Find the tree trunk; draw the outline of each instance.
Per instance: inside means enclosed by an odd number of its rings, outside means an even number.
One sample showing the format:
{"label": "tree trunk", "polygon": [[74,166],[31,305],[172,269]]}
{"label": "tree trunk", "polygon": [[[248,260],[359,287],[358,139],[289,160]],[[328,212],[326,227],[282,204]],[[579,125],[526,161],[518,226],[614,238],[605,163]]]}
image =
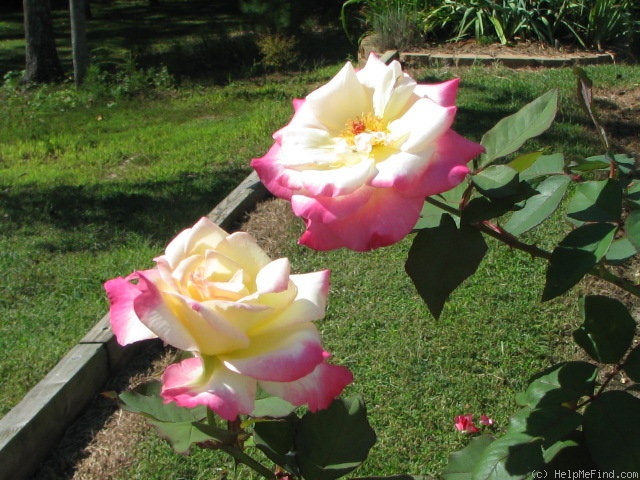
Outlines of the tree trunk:
{"label": "tree trunk", "polygon": [[87,42],[86,27],[86,0],[69,0],[70,10],[71,33],[73,65],[74,69],[74,81],[76,86],[79,86],[83,81],[89,65],[89,51]]}
{"label": "tree trunk", "polygon": [[63,76],[63,71],[58,56],[53,33],[53,25],[49,0],[23,0],[24,22],[26,46],[25,53],[25,72],[22,83],[47,82],[57,80]]}

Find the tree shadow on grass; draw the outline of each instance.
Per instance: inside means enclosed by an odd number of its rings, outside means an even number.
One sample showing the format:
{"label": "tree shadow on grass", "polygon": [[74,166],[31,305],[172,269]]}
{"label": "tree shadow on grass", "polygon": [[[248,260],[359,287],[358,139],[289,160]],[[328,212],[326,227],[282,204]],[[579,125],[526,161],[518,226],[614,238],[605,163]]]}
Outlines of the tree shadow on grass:
{"label": "tree shadow on grass", "polygon": [[4,217],[4,230],[8,235],[26,227],[37,235],[43,232],[59,231],[59,235],[52,234],[42,238],[38,245],[43,251],[50,253],[101,250],[123,242],[131,232],[155,242],[165,243],[183,229],[191,225],[200,217],[205,215],[231,191],[248,174],[247,170],[235,167],[212,172],[180,176],[170,181],[149,182],[126,184],[114,181],[88,186],[56,186],[48,188],[32,185],[21,187],[9,187],[0,192],[0,211]]}

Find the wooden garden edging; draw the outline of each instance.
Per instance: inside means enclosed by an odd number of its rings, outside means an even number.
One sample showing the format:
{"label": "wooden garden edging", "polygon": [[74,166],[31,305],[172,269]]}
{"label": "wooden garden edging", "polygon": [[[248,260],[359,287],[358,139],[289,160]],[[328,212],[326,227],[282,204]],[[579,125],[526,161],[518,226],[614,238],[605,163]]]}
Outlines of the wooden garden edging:
{"label": "wooden garden edging", "polygon": [[[68,427],[88,405],[111,375],[125,364],[139,349],[137,345],[122,347],[118,345],[110,328],[108,313],[62,359],[22,400],[0,420],[0,480],[23,480],[34,474]],[[268,192],[259,180],[253,171],[224,199],[206,216],[225,229],[230,229],[244,213],[254,207],[256,203],[268,196]]]}

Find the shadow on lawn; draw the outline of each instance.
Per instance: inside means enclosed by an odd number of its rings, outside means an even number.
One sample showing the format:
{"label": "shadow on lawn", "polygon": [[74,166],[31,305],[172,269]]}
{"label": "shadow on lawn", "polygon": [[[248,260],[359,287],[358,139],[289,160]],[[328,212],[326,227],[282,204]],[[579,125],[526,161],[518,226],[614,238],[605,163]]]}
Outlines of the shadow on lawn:
{"label": "shadow on lawn", "polygon": [[59,231],[61,235],[43,235],[38,247],[48,253],[104,250],[123,243],[132,232],[154,242],[164,244],[184,228],[190,226],[200,217],[205,215],[233,189],[248,174],[245,169],[234,167],[205,174],[183,175],[171,181],[125,184],[115,182],[89,186],[57,186],[46,189],[34,186],[10,187],[0,192],[0,209],[5,217],[5,231],[9,234],[14,230],[26,228],[46,231],[52,229]]}

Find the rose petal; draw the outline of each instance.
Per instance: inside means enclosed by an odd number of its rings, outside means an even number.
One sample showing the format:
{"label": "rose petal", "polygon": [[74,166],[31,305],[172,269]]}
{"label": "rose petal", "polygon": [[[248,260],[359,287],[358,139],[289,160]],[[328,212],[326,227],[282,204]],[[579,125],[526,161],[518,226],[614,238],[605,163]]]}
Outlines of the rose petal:
{"label": "rose petal", "polygon": [[288,328],[275,331],[270,331],[260,335],[252,335],[250,346],[244,350],[238,350],[219,356],[226,368],[234,372],[260,380],[286,382],[296,380],[310,373],[317,365],[323,361],[323,352],[318,331],[312,323],[303,323],[289,326]]}
{"label": "rose petal", "polygon": [[287,290],[289,285],[290,267],[290,261],[286,258],[280,258],[269,263],[261,269],[256,277],[256,287],[258,293],[266,293],[281,292]]}
{"label": "rose petal", "polygon": [[[181,302],[181,321],[197,345],[197,350],[203,354],[211,356],[246,348],[250,345],[250,340],[245,332],[252,324],[239,325],[224,316],[209,308],[203,303],[192,302],[187,299],[181,299],[175,298],[176,303]],[[248,321],[254,320],[250,314]]]}
{"label": "rose petal", "polygon": [[308,166],[315,168],[321,166],[327,166],[332,164],[339,160],[334,147],[334,139],[326,130],[315,128],[297,128],[289,127],[282,130],[280,141],[281,147],[276,160],[281,166],[288,168],[294,168]]}
{"label": "rose petal", "polygon": [[407,152],[398,152],[390,156],[388,159],[378,163],[377,168],[378,172],[375,178],[370,182],[371,186],[382,188],[395,188],[401,191],[415,183],[416,179],[421,177],[429,166],[429,160],[435,150],[435,144],[432,148],[421,151],[419,155]]}
{"label": "rose petal", "polygon": [[255,170],[264,186],[274,195],[280,198],[289,199],[293,192],[291,188],[284,185],[280,182],[280,178],[286,173],[284,167],[277,162],[278,155],[281,148],[279,143],[275,143],[270,149],[264,157],[258,158],[254,158],[251,162],[251,167]]}
{"label": "rose petal", "polygon": [[431,159],[427,169],[407,194],[420,194],[426,197],[447,191],[456,186],[463,181],[469,170],[466,164],[473,158],[485,150],[482,146],[463,137],[452,130],[448,130],[438,141],[436,150]]}
{"label": "rose petal", "polygon": [[396,61],[391,62],[388,66],[375,57],[370,56],[364,68],[358,74],[359,80],[374,88],[373,95],[373,112],[375,116],[382,119],[386,123],[403,114],[407,109],[418,97],[413,94],[416,82],[403,72],[400,63]]}
{"label": "rose petal", "polygon": [[351,165],[325,170],[306,170],[299,172],[299,177],[306,192],[311,195],[335,197],[351,194],[366,184],[375,177],[377,171],[375,163],[372,159],[364,156],[360,156],[359,161]]}
{"label": "rose petal", "polygon": [[312,373],[296,381],[287,383],[269,382],[259,381],[260,386],[268,393],[279,397],[297,406],[306,404],[311,412],[328,408],[334,398],[341,394],[344,388],[353,381],[353,375],[348,369],[344,367],[321,363]]}
{"label": "rose petal", "polygon": [[311,93],[306,98],[306,102],[300,110],[308,107],[329,131],[336,134],[342,131],[348,121],[372,110],[372,103],[370,95],[359,81],[351,64],[347,63],[329,82]]}
{"label": "rose petal", "polygon": [[137,316],[143,324],[165,342],[177,348],[184,350],[193,351],[197,349],[197,345],[195,340],[183,325],[181,319],[176,316],[170,307],[166,304],[165,299],[152,281],[142,272],[138,274],[138,287],[141,293],[135,299],[133,305]]}
{"label": "rose petal", "polygon": [[[400,147],[402,151],[418,154],[423,150],[428,148],[443,134],[449,129],[453,122],[456,111],[456,107],[443,107],[428,99],[420,99],[411,106],[403,116],[389,123],[388,128],[392,137],[400,139],[407,138],[402,143]],[[416,128],[416,125],[422,125],[422,128]]]}
{"label": "rose petal", "polygon": [[[141,293],[137,285],[131,283],[130,280],[137,278],[137,274],[132,274],[126,278],[118,277],[105,282],[104,287],[110,302],[110,308],[109,315],[111,327],[119,344],[124,346],[135,342],[150,339],[157,338],[157,335],[147,328],[140,320],[136,314],[134,308],[134,301]],[[147,275],[152,274],[147,271]]]}
{"label": "rose petal", "polygon": [[245,232],[234,232],[226,237],[216,248],[218,253],[227,257],[237,263],[246,273],[251,278],[255,278],[260,270],[272,261],[269,257],[259,246],[254,238],[249,234]]}
{"label": "rose petal", "polygon": [[178,262],[184,258],[196,254],[204,254],[205,250],[215,248],[219,243],[225,239],[227,233],[207,218],[203,217],[192,227],[184,230],[173,239],[167,246],[165,250],[165,256],[171,268],[175,268]]}
{"label": "rose petal", "polygon": [[252,329],[251,334],[256,335],[266,333],[270,331],[281,329],[293,324],[313,321],[321,319],[325,315],[329,286],[330,270],[324,270],[322,271],[295,275],[291,275],[290,280],[296,287],[297,295],[294,300],[288,302],[278,312],[272,313],[271,317],[268,322],[264,322]]}
{"label": "rose petal", "polygon": [[334,197],[315,197],[300,195],[294,195],[291,200],[291,203],[294,214],[305,219],[315,220],[324,223],[329,223],[341,218],[357,212],[370,201],[371,197],[375,193],[375,189],[368,187],[364,187],[349,195]]}
{"label": "rose petal", "polygon": [[444,82],[433,84],[418,84],[413,92],[419,96],[428,98],[443,106],[454,106],[456,102],[456,96],[460,80],[458,77]]}
{"label": "rose petal", "polygon": [[[321,251],[344,247],[358,251],[366,251],[395,243],[405,237],[415,225],[419,217],[424,201],[422,197],[406,197],[393,189],[379,189],[369,188],[371,192],[368,201],[358,209],[345,216],[337,217],[330,222],[319,221],[312,218],[307,219],[307,229],[300,238],[299,243]],[[329,211],[334,206],[323,197],[323,207]]]}
{"label": "rose petal", "polygon": [[218,362],[213,362],[207,372],[203,367],[203,361],[199,358],[189,358],[177,364],[169,365],[162,376],[162,384],[161,395],[166,402],[174,402],[180,406],[190,408],[203,405],[214,411],[224,419],[231,421],[236,419],[239,414],[248,414],[253,411],[256,391],[256,384],[255,380],[235,374],[227,370]]}

